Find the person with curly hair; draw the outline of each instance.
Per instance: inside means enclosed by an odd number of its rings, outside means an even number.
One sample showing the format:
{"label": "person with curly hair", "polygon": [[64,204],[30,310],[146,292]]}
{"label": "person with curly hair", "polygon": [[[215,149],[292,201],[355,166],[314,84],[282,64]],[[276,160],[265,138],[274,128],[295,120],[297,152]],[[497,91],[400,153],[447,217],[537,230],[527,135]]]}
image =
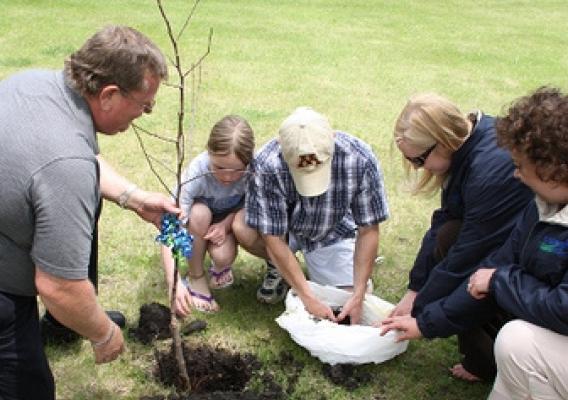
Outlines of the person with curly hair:
{"label": "person with curly hair", "polygon": [[[568,344],[568,97],[557,89],[544,87],[518,100],[509,108],[505,116],[496,119],[496,129],[499,144],[510,151],[515,165],[514,176],[532,189],[536,196],[527,206],[506,243],[479,264],[478,269],[445,301],[446,315],[435,321],[439,338],[482,325],[497,315],[507,316],[493,340],[484,342],[482,346],[494,347],[497,375],[489,400],[522,399],[568,399],[568,370],[564,352]],[[384,322],[383,334],[392,329],[401,329],[400,341],[414,336],[402,322],[391,319]]]}

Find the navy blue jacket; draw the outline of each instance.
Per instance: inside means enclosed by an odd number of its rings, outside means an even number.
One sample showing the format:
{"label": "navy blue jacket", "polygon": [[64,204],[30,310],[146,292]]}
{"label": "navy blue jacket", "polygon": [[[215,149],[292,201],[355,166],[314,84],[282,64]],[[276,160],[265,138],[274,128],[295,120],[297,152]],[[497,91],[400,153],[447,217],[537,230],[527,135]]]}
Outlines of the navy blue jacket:
{"label": "navy blue jacket", "polygon": [[[441,208],[434,212],[430,228],[425,235],[414,265],[410,273],[409,289],[418,292],[412,313],[415,317],[425,310],[428,304],[451,294],[475,269],[481,260],[501,246],[507,239],[514,226],[516,219],[533,196],[531,190],[513,176],[514,167],[509,153],[497,145],[493,117],[483,115],[476,125],[469,139],[453,154],[447,186],[442,190]],[[447,221],[452,219],[462,220],[462,226],[457,239],[444,260],[436,264],[433,253],[436,243],[437,230]]]}
{"label": "navy blue jacket", "polygon": [[418,325],[424,337],[446,337],[456,333],[463,332],[488,320],[495,311],[501,309],[515,318],[519,318],[564,335],[568,335],[568,206],[559,212],[550,212],[545,203],[539,201],[540,217],[536,202],[532,201],[527,207],[507,242],[497,251],[491,255],[479,265],[484,268],[497,268],[491,279],[489,289],[489,297],[483,300],[474,300],[466,290],[467,280],[449,296],[429,305],[429,309],[417,317]]}

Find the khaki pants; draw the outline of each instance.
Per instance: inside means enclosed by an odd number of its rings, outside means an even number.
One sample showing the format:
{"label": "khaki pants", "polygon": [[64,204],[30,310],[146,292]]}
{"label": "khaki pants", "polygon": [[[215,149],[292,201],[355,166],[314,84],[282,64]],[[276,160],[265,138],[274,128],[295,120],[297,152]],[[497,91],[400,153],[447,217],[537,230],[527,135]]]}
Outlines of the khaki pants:
{"label": "khaki pants", "polygon": [[522,320],[513,320],[505,325],[497,336],[494,349],[498,372],[489,400],[549,400],[568,399],[568,358],[566,354],[568,347],[568,336],[562,335]]}

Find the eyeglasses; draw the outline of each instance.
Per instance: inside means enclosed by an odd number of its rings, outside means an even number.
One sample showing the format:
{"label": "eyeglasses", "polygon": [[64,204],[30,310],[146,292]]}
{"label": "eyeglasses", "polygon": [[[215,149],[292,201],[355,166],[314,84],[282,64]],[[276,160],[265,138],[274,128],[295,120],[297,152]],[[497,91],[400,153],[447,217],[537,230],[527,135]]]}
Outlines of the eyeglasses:
{"label": "eyeglasses", "polygon": [[424,166],[425,163],[427,159],[434,149],[436,147],[437,143],[430,147],[420,155],[415,157],[411,157],[405,156],[405,158],[415,166],[420,167]]}
{"label": "eyeglasses", "polygon": [[242,174],[246,172],[247,172],[247,165],[243,168],[236,169],[232,168],[228,168],[214,164],[213,162],[210,162],[210,168],[211,172],[216,173],[229,173]]}
{"label": "eyeglasses", "polygon": [[125,97],[126,97],[135,103],[141,108],[144,113],[149,114],[151,113],[156,103],[156,100],[154,99],[150,102],[149,103],[145,103],[140,101],[134,97],[133,97],[131,93],[124,89],[119,87],[121,94]]}

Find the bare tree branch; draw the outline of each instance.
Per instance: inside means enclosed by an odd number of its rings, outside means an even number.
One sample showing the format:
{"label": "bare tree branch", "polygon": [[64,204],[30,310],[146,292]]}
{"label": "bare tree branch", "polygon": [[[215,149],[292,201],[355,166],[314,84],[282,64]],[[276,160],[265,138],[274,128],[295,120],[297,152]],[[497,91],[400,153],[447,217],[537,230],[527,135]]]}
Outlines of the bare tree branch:
{"label": "bare tree branch", "polygon": [[199,59],[196,63],[194,63],[190,69],[184,73],[184,77],[191,73],[196,67],[200,66],[203,60],[209,55],[211,47],[212,37],[213,33],[213,29],[211,27],[208,40],[208,46],[206,51],[205,52]]}
{"label": "bare tree branch", "polygon": [[173,175],[175,174],[175,171],[165,163],[156,157],[155,157],[150,154],[148,154],[148,157],[152,159],[152,160],[160,165],[169,172]]}
{"label": "bare tree branch", "polygon": [[193,7],[188,16],[177,37],[177,40],[179,40],[183,33],[185,29],[188,25],[195,11],[198,4],[199,4],[200,0],[196,0]]}
{"label": "bare tree branch", "polygon": [[[158,7],[166,26],[175,57],[174,66],[177,72],[179,79],[179,84],[178,88],[179,96],[178,124],[176,142],[176,174],[177,188],[175,197],[176,201],[176,205],[179,205],[181,190],[181,183],[182,167],[184,160],[185,146],[184,125],[185,91],[184,74],[182,73],[181,64],[177,41],[173,34],[170,22],[163,8],[161,0],[157,0]],[[172,290],[170,304],[170,328],[172,332],[173,344],[173,348],[178,366],[181,385],[185,390],[190,390],[190,382],[185,359],[183,353],[183,349],[176,312],[176,296],[178,279],[179,263],[179,257],[174,257],[174,266]],[[195,5],[187,20],[188,22],[195,9]]]}
{"label": "bare tree branch", "polygon": [[[181,87],[179,85],[170,83],[168,82],[163,82],[161,83],[165,86],[171,87],[176,89],[180,89]],[[173,65],[173,62],[172,63]]]}
{"label": "bare tree branch", "polygon": [[166,55],[167,58],[171,64],[175,66],[175,62],[174,59],[173,59],[168,55]]}
{"label": "bare tree branch", "polygon": [[139,132],[137,126],[133,125],[132,126],[138,140],[140,146],[144,154],[150,168],[153,173],[168,193],[173,197],[173,195],[170,191],[167,185],[163,180],[157,171],[155,170],[153,165],[151,161],[151,157],[146,150],[145,146],[142,140]]}
{"label": "bare tree branch", "polygon": [[163,141],[171,143],[176,143],[176,141],[175,140],[149,131],[134,123],[131,123],[132,127],[140,131],[149,136],[151,136]]}

